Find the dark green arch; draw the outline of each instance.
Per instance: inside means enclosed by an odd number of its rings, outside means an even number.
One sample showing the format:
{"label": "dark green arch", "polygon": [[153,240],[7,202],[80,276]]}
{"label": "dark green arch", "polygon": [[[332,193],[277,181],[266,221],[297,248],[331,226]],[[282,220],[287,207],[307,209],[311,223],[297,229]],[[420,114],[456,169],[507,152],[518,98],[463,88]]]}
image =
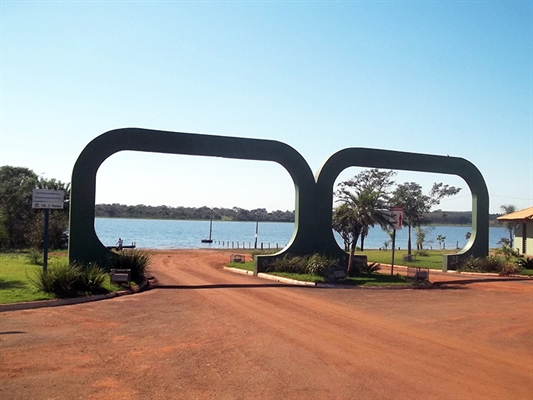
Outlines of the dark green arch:
{"label": "dark green arch", "polygon": [[94,229],[96,174],[103,161],[117,152],[126,150],[135,151],[231,158],[235,159],[273,161],[283,166],[289,173],[295,184],[295,230],[288,246],[279,253],[304,254],[312,253],[313,239],[316,233],[315,218],[315,183],[313,175],[307,163],[294,148],[277,141],[184,133],[132,128],[127,128],[109,131],[97,137],[86,146],[75,163],[72,176],[70,202],[69,261],[106,263],[113,254],[99,240]]}
{"label": "dark green arch", "polygon": [[478,169],[470,162],[462,158],[373,149],[363,148],[349,148],[338,151],[328,158],[319,171],[316,178],[317,184],[316,192],[317,196],[317,225],[321,240],[320,249],[331,249],[337,245],[332,232],[332,195],[335,179],[345,169],[352,166],[450,174],[459,176],[465,180],[469,187],[472,195],[472,232],[470,240],[462,250],[454,255],[445,255],[443,261],[443,269],[455,269],[457,264],[460,260],[469,256],[479,257],[488,255],[489,245],[489,200],[488,191],[483,177]]}
{"label": "dark green arch", "polygon": [[289,244],[279,253],[269,256],[256,256],[255,261],[255,272],[262,271],[267,260],[287,254],[304,255],[319,253],[346,258],[345,254],[335,241],[331,227],[333,182],[346,167],[355,166],[453,174],[462,177],[470,187],[473,201],[472,232],[471,238],[466,247],[456,255],[445,257],[444,267],[452,267],[460,258],[470,256],[486,256],[488,252],[488,192],[482,176],[473,164],[460,158],[360,148],[348,148],[335,153],[323,164],[315,179],[307,163],[294,148],[277,141],[173,132],[132,128],[126,128],[107,132],[97,137],[86,146],[74,164],[71,187],[69,261],[107,263],[113,255],[99,240],[94,229],[96,174],[103,161],[115,153],[126,150],[135,151],[231,158],[235,159],[269,161],[277,162],[287,170],[295,185],[295,229]]}

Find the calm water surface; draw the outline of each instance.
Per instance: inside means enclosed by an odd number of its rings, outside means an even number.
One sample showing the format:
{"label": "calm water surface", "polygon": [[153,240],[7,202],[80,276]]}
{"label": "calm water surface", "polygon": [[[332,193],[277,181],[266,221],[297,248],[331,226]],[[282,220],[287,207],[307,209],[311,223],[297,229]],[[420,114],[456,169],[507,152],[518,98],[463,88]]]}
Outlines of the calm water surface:
{"label": "calm water surface", "polygon": [[[209,244],[200,242],[209,236],[209,221],[151,220],[112,218],[95,218],[95,230],[103,245],[114,245],[120,236],[124,241],[125,245],[135,242],[138,248],[153,249],[212,248],[240,247],[253,248],[255,239],[256,222],[214,221],[212,235],[213,243]],[[258,222],[258,248],[263,243],[264,248],[284,247],[291,239],[294,229],[294,223]],[[463,248],[467,241],[465,235],[471,231],[471,227],[443,226],[432,226],[426,237],[425,248],[431,248],[438,249],[440,245],[436,238],[440,235],[446,237],[445,244],[447,249]],[[386,232],[378,227],[371,229],[369,235],[365,240],[365,248],[373,249],[382,248],[386,240],[390,240]],[[508,231],[501,227],[491,227],[489,232],[490,238],[490,247],[500,247],[497,243],[502,237],[508,237]],[[405,249],[407,245],[407,229],[397,230],[396,246]],[[339,236],[335,234],[341,248],[342,242]]]}

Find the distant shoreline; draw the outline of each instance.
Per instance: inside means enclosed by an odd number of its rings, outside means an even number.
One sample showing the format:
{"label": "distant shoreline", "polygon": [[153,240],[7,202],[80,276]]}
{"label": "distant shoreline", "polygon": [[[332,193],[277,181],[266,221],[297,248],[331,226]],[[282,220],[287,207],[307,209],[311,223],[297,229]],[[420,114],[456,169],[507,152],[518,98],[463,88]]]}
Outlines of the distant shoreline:
{"label": "distant shoreline", "polygon": [[[122,219],[145,220],[151,220],[192,221],[202,222],[203,221],[209,221],[209,218],[205,219],[186,219],[164,218],[149,217],[115,216],[103,216],[95,215],[95,218],[108,219]],[[435,222],[431,222],[423,225],[422,226],[428,227],[447,226],[466,227],[470,227],[473,225],[471,223],[459,224],[455,223]],[[244,220],[214,219],[217,223],[224,222],[256,222],[255,220]],[[294,223],[294,221],[279,221],[263,220],[259,219],[257,222],[264,223],[264,222],[281,223]],[[497,227],[502,225],[495,220],[489,220],[489,226]]]}

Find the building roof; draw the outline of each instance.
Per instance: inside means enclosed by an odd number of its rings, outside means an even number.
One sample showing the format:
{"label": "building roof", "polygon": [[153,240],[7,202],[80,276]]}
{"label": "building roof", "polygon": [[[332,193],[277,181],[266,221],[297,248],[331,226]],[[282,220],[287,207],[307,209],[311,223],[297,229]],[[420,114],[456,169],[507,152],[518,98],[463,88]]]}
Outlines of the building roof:
{"label": "building roof", "polygon": [[497,220],[504,221],[528,220],[533,220],[533,207],[531,207],[511,213],[498,217],[497,216]]}

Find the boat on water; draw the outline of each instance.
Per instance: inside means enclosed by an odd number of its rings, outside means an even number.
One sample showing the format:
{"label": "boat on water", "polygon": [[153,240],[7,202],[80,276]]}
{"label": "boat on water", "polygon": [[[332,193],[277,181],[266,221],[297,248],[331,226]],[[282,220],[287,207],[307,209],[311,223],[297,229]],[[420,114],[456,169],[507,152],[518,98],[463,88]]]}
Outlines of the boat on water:
{"label": "boat on water", "polygon": [[213,214],[211,214],[210,223],[209,234],[209,238],[200,240],[203,243],[211,243],[213,242],[212,237],[212,230]]}

